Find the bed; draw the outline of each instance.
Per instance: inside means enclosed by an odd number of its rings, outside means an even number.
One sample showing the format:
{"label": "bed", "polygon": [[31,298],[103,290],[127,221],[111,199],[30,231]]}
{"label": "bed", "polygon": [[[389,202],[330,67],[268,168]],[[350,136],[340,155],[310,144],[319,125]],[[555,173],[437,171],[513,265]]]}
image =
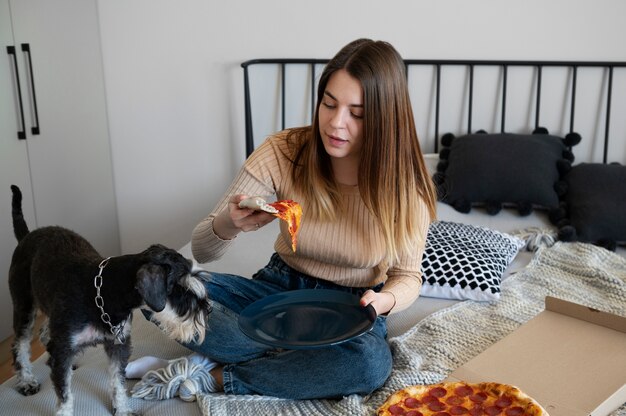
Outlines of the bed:
{"label": "bed", "polygon": [[[430,171],[436,179],[442,200],[438,204],[438,228],[431,239],[433,244],[464,240],[468,245],[431,248],[455,257],[466,250],[498,248],[495,258],[488,253],[497,273],[485,289],[475,289],[469,283],[461,290],[436,270],[452,257],[433,258],[428,265],[433,281],[425,283],[425,291],[409,309],[388,317],[389,340],[394,356],[394,371],[385,386],[368,397],[351,396],[340,400],[293,401],[253,396],[199,395],[192,404],[178,399],[155,401],[131,399],[132,408],[145,415],[220,415],[224,414],[371,415],[390,393],[409,384],[434,383],[544,309],[542,299],[547,293],[626,317],[626,255],[624,226],[623,173],[626,156],[626,126],[611,117],[611,109],[626,104],[626,62],[553,62],[405,60],[422,148]],[[268,133],[309,122],[315,97],[315,81],[326,61],[317,59],[268,59],[243,62],[246,134],[245,151],[248,156]],[[101,348],[89,348],[79,357],[72,380],[76,415],[111,414],[107,385],[107,360]],[[220,260],[203,266],[207,270],[250,276],[267,262],[278,230],[276,222],[256,232],[243,234]],[[34,373],[43,383],[40,393],[26,398],[16,392],[14,377],[0,386],[3,415],[52,415],[56,401],[44,355],[35,362]],[[152,355],[173,359],[189,353],[136,313],[132,325],[133,357]],[[467,196],[458,193],[474,185],[454,186],[461,177],[471,176],[468,167],[488,153],[497,148],[508,157],[506,167],[523,170],[488,176],[484,181],[494,184],[486,191],[474,188]],[[534,196],[506,197],[516,179],[528,184],[534,171],[543,178],[547,173],[535,165],[541,161],[552,164],[549,194],[560,188],[558,195],[537,201]],[[539,154],[517,149],[515,139],[535,143],[538,138],[551,140],[558,151],[553,160],[545,161],[545,153],[555,152],[553,146]],[[476,330],[476,340],[470,346],[454,338],[459,329],[478,321],[494,330],[488,334]],[[585,275],[605,275],[607,280],[595,280],[587,286],[569,283]],[[601,196],[589,177],[601,178],[609,196]],[[582,200],[595,202],[592,215],[576,204]],[[179,250],[191,259],[189,243]],[[613,415],[626,415],[625,405]],[[497,187],[500,194],[488,195]],[[465,148],[473,139],[478,144]]]}

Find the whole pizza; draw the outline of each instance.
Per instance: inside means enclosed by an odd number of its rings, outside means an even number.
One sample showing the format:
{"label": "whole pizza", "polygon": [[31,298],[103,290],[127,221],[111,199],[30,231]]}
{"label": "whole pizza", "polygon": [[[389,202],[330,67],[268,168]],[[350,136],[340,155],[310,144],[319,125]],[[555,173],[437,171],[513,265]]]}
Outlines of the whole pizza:
{"label": "whole pizza", "polygon": [[393,393],[377,411],[377,416],[401,415],[408,416],[452,416],[456,415],[479,416],[548,416],[547,412],[534,400],[516,387],[493,382],[477,383],[455,382],[445,382],[440,384],[410,386]]}

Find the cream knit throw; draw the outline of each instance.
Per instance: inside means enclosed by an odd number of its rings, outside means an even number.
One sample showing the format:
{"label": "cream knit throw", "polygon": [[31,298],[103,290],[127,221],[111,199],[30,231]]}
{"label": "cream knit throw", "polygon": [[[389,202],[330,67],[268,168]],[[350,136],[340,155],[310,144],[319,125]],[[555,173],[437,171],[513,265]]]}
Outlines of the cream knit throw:
{"label": "cream knit throw", "polygon": [[[340,400],[316,400],[296,401],[257,396],[239,396],[219,394],[204,394],[198,396],[198,402],[204,415],[288,415],[293,416],[372,415],[391,393],[408,385],[436,383],[442,380],[451,372],[543,310],[545,296],[549,295],[620,315],[626,316],[626,260],[602,248],[580,243],[558,243],[551,248],[541,247],[527,268],[503,281],[500,301],[482,302],[466,301],[437,312],[426,318],[406,333],[389,341],[394,355],[394,365],[392,374],[384,386],[368,397],[350,396]],[[612,416],[626,416],[626,404],[612,414]],[[332,374],[328,380],[332,384]]]}

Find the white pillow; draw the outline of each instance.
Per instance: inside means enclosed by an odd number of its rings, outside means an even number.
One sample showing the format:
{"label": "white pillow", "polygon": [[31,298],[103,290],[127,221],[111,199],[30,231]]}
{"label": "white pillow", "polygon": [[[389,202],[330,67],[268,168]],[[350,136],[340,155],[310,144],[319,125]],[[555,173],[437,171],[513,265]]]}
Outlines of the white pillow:
{"label": "white pillow", "polygon": [[423,281],[421,296],[450,299],[488,301],[499,299],[501,278],[506,268],[525,244],[524,240],[508,234],[482,227],[452,222],[436,221],[431,224],[429,229],[422,263]]}
{"label": "white pillow", "polygon": [[437,171],[437,166],[440,161],[439,154],[437,153],[424,153],[423,156],[424,162],[430,177],[432,177]]}

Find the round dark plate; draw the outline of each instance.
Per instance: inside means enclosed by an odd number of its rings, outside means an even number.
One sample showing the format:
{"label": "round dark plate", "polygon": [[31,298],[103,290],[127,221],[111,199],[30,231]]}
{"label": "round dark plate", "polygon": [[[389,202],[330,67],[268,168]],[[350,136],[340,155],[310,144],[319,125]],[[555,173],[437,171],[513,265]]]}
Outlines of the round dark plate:
{"label": "round dark plate", "polygon": [[285,292],[268,296],[253,303],[243,310],[238,319],[240,329],[253,340],[276,347],[288,349],[306,349],[323,347],[343,342],[358,336],[370,330],[376,319],[376,312],[372,306],[362,307],[359,303],[359,297],[344,291],[320,289],[305,289]]}

